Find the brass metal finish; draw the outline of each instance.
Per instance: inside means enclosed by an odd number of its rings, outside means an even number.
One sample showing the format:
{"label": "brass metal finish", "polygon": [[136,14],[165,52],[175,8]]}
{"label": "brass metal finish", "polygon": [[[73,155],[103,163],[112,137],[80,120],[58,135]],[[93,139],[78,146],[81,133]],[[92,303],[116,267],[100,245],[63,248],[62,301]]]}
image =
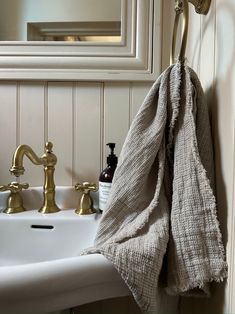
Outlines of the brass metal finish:
{"label": "brass metal finish", "polygon": [[175,49],[176,43],[177,33],[179,22],[180,14],[183,13],[182,39],[180,51],[179,56],[179,60],[184,61],[187,42],[188,33],[189,15],[189,11],[188,2],[191,2],[195,7],[196,12],[200,14],[207,14],[209,10],[211,2],[211,0],[175,0],[175,17],[173,33],[172,46],[171,54],[170,59],[170,64],[174,64]]}
{"label": "brass metal finish", "polygon": [[12,165],[10,172],[17,177],[23,174],[25,170],[23,166],[23,160],[24,156],[27,156],[33,164],[38,165],[43,165],[44,169],[45,176],[43,190],[43,198],[44,198],[42,207],[39,210],[39,212],[44,213],[54,213],[60,211],[58,207],[55,202],[55,193],[54,174],[55,166],[57,162],[57,157],[53,154],[52,149],[53,145],[51,142],[47,142],[45,146],[45,152],[41,158],[37,156],[31,148],[27,145],[20,145],[16,150],[13,156]]}
{"label": "brass metal finish", "polygon": [[[211,0],[188,0],[188,2],[192,3],[194,5],[196,13],[206,15],[208,12],[210,8],[211,2]],[[175,11],[181,13],[183,12],[183,8],[184,4],[183,5],[183,0],[175,0]]]}
{"label": "brass metal finish", "polygon": [[191,2],[194,6],[195,7],[195,11],[200,14],[206,15],[208,12],[210,8],[211,2],[211,0],[189,0],[189,2]]}
{"label": "brass metal finish", "polygon": [[45,178],[44,181],[43,193],[44,197],[44,201],[43,205],[39,210],[39,212],[44,213],[52,213],[60,211],[58,207],[55,202],[55,189],[54,176],[55,166],[57,162],[57,157],[53,153],[52,151],[53,145],[51,142],[47,142],[45,146],[45,152],[42,156],[41,158],[43,162]]}
{"label": "brass metal finish", "polygon": [[80,215],[87,215],[95,213],[95,211],[93,207],[93,201],[91,196],[90,195],[90,191],[96,192],[98,189],[96,185],[92,183],[85,182],[81,184],[79,183],[78,182],[75,186],[75,190],[83,193],[80,201],[79,206],[74,212]]}
{"label": "brass metal finish", "polygon": [[7,185],[1,185],[0,188],[0,192],[3,191],[9,191],[11,192],[7,200],[7,206],[5,210],[2,212],[9,214],[19,213],[24,211],[26,210],[23,205],[23,201],[21,196],[20,193],[23,190],[21,189],[26,189],[30,186],[26,183],[22,184],[20,184],[16,182],[13,182]]}
{"label": "brass metal finish", "polygon": [[186,48],[187,42],[188,31],[189,11],[188,4],[188,0],[178,0],[176,1],[175,10],[176,14],[175,15],[174,27],[173,31],[172,48],[171,52],[170,63],[173,64],[174,62],[175,49],[177,34],[178,26],[179,22],[180,14],[183,13],[183,18],[182,35],[182,39],[180,51],[179,56],[179,60],[184,61]]}
{"label": "brass metal finish", "polygon": [[17,177],[24,174],[25,170],[23,166],[23,157],[26,156],[28,157],[33,164],[37,165],[41,165],[42,163],[42,162],[41,158],[37,157],[37,156],[34,152],[30,146],[26,145],[20,145],[16,150],[13,156],[12,162],[12,166],[10,170],[10,172],[16,176]]}

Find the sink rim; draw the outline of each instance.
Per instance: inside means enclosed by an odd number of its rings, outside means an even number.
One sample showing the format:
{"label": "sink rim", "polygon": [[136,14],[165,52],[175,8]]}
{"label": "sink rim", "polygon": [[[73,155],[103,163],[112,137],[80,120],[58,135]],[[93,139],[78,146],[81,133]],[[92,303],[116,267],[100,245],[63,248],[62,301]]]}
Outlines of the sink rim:
{"label": "sink rim", "polygon": [[[104,299],[115,297],[127,296],[131,294],[129,290],[119,274],[110,261],[100,254],[90,254],[76,257],[38,263],[28,265],[24,265],[0,267],[0,275],[1,279],[0,286],[0,310],[9,314],[26,314],[32,313],[32,308],[35,307],[34,314],[39,313],[45,313],[52,311],[60,310]],[[34,273],[36,276],[29,278],[32,280],[26,280],[28,272],[30,274]],[[14,298],[14,304],[10,304]]]}
{"label": "sink rim", "polygon": [[47,214],[45,214],[38,212],[38,209],[30,209],[23,212],[11,214],[7,214],[2,212],[1,210],[0,215],[0,220],[7,220],[9,219],[14,220],[14,218],[18,220],[29,219],[33,219],[44,220],[49,219],[47,220],[59,219],[57,220],[66,219],[81,219],[88,220],[90,216],[91,217],[97,217],[102,214],[98,211],[92,214],[88,215],[79,215],[75,213],[75,207],[71,207],[73,208],[66,208],[62,209],[58,212]]}

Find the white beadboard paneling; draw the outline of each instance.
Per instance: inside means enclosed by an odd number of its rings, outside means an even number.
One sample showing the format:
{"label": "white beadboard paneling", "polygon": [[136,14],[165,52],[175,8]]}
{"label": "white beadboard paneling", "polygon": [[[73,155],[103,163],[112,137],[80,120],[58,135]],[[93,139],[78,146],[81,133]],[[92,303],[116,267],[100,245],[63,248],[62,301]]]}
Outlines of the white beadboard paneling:
{"label": "white beadboard paneling", "polygon": [[193,5],[189,3],[189,22],[188,37],[186,53],[186,57],[188,61],[189,66],[190,66],[199,74],[200,70],[200,66],[201,46],[201,17],[200,15],[195,13],[194,7]]}
{"label": "white beadboard paneling", "polygon": [[0,184],[7,184],[11,181],[14,181],[14,177],[12,177],[9,171],[11,164],[13,153],[16,147],[17,120],[17,82],[5,82],[1,81],[0,84],[0,145],[1,149],[0,156]]}
{"label": "white beadboard paneling", "polygon": [[209,89],[210,90],[213,88],[215,72],[215,43],[216,9],[216,2],[212,0],[210,9],[207,15],[201,16],[201,47],[200,70],[200,79],[203,87],[205,91]]}
{"label": "white beadboard paneling", "polygon": [[[44,150],[44,94],[45,84],[42,82],[21,82],[19,85],[19,144],[26,144],[30,146],[39,157],[43,154]],[[44,182],[44,175],[43,166],[39,166],[33,165],[31,161],[26,157],[24,159],[25,174],[20,178],[21,182],[28,182],[32,186],[41,186]]]}
{"label": "white beadboard paneling", "polygon": [[[213,313],[221,314],[228,313],[230,314],[235,313],[235,301],[234,297],[235,279],[235,271],[234,264],[235,260],[234,247],[235,232],[234,197],[234,144],[235,100],[234,87],[235,83],[234,68],[234,56],[235,34],[234,22],[235,12],[235,5],[234,0],[218,0],[211,2],[211,7],[208,16],[201,17],[201,29],[199,28],[197,33],[201,32],[201,38],[198,44],[201,48],[200,69],[200,78],[208,100],[212,118],[212,131],[214,142],[215,156],[217,198],[218,214],[220,221],[221,230],[223,231],[223,238],[226,248],[229,275],[226,283],[214,285],[212,297],[198,302],[192,299],[184,299],[181,303],[181,313],[200,313],[204,314]],[[190,57],[193,61],[195,46],[194,39],[189,45]],[[195,13],[191,18],[190,22],[190,26],[198,22],[198,17]]]}
{"label": "white beadboard paneling", "polygon": [[[221,152],[221,141],[228,142],[228,138],[223,137],[224,124],[222,128],[221,122],[226,124],[230,122],[227,119],[222,122],[223,118],[223,114],[219,113],[223,108],[224,104],[222,98],[224,97],[223,92],[218,90],[218,80],[220,80],[220,74],[217,72],[218,68],[216,64],[217,52],[216,45],[221,41],[217,41],[216,34],[217,25],[216,24],[216,12],[217,14],[216,5],[216,1],[212,1],[210,10],[207,16],[202,17],[202,32],[200,77],[204,91],[205,89],[211,116],[213,140],[214,142],[215,159],[216,181],[217,191],[216,195],[217,199],[217,208],[220,225],[223,235],[223,240],[226,246],[228,238],[228,232],[227,227],[228,223],[227,218],[227,214],[228,208],[226,204],[227,200],[224,183],[224,173],[223,169],[228,160],[225,151]],[[230,288],[222,283],[218,285],[215,285],[212,298],[210,298],[210,302],[205,302],[204,312],[215,312],[217,311],[221,313],[230,312],[226,310],[228,303],[228,292]],[[230,141],[229,145],[233,146],[233,142]],[[226,284],[230,285],[230,280],[228,280]],[[229,125],[234,128],[233,122]],[[232,108],[232,103],[230,103],[230,111]],[[224,165],[222,166],[221,161]]]}
{"label": "white beadboard paneling", "polygon": [[79,181],[98,182],[98,178],[101,170],[101,138],[102,134],[101,125],[102,120],[101,118],[101,114],[103,99],[103,83],[84,83],[80,82],[76,84],[75,94],[74,115],[74,155],[73,184]]}
{"label": "white beadboard paneling", "polygon": [[144,100],[150,89],[153,84],[152,82],[146,82],[148,83],[140,82],[133,82],[130,87],[131,98],[130,101],[130,119],[133,120]]}
{"label": "white beadboard paneling", "polygon": [[[70,185],[78,180],[96,181],[101,170],[106,164],[106,157],[109,153],[106,143],[112,141],[117,143],[117,156],[119,154],[130,125],[152,83],[132,82],[82,82],[8,82],[0,81],[0,142],[1,146],[0,161],[1,166],[0,175],[0,184],[6,184],[14,179],[9,172],[13,153],[17,145],[24,143],[31,145],[37,154],[42,155],[44,141],[48,139],[54,143],[54,152],[58,158],[55,173],[55,185]],[[208,299],[197,299],[185,298],[181,299],[180,314],[235,313],[235,300],[234,296],[235,282],[235,259],[234,250],[235,228],[234,201],[235,197],[234,184],[234,142],[235,102],[234,47],[235,33],[234,29],[235,7],[234,0],[217,0],[211,2],[211,8],[208,15],[202,17],[195,13],[194,8],[190,3],[189,34],[186,55],[189,66],[193,67],[199,75],[204,89],[209,90],[208,97],[212,114],[212,127],[215,149],[218,209],[222,228],[227,230],[224,234],[227,241],[227,257],[229,265],[229,277],[225,292],[222,284],[217,285],[212,298]],[[172,28],[171,14],[174,1],[163,0],[163,40],[162,69],[168,65]],[[43,167],[33,165],[25,159],[26,174],[22,177],[21,181],[30,181],[31,185],[43,185]]]}
{"label": "white beadboard paneling", "polygon": [[227,1],[217,0],[216,5],[216,51],[215,74],[216,78],[217,110],[217,117],[218,123],[216,152],[217,160],[216,168],[218,176],[217,185],[217,189],[219,191],[219,205],[224,214],[224,225],[226,222],[226,228],[228,233],[227,238],[227,258],[229,265],[229,272],[227,292],[227,304],[226,313],[235,313],[235,301],[234,297],[235,279],[235,270],[234,265],[235,261],[234,248],[235,231],[234,226],[235,221],[234,208],[234,143],[235,99],[234,86],[235,86],[234,63],[235,27],[234,29],[235,4],[233,0]]}
{"label": "white beadboard paneling", "polygon": [[[115,141],[117,145],[117,156],[119,154],[131,122],[139,108],[152,83],[140,82],[107,83],[63,82],[0,82],[0,95],[2,105],[1,118],[3,122],[0,126],[3,128],[0,137],[5,148],[1,155],[3,168],[1,175],[3,182],[13,180],[8,171],[10,166],[13,153],[18,144],[28,144],[40,156],[43,152],[45,140],[51,140],[54,144],[54,152],[58,158],[58,162],[55,173],[56,183],[64,185],[74,183],[80,176],[82,180],[95,180],[106,162],[106,157],[109,151],[105,144],[110,141]],[[24,162],[26,170],[25,175],[21,177],[21,181],[28,181],[31,185],[43,185],[43,167],[33,165],[25,158]],[[7,133],[9,141],[4,140]]]}
{"label": "white beadboard paneling", "polygon": [[55,181],[56,185],[72,185],[73,161],[73,95],[74,83],[68,82],[49,82],[48,85],[48,140],[52,142],[54,146],[53,151],[58,159],[55,171]]}
{"label": "white beadboard paneling", "polygon": [[104,153],[103,166],[107,165],[106,164],[106,157],[110,151],[106,144],[106,143],[111,142],[116,142],[116,154],[119,155],[122,147],[129,128],[130,114],[130,94],[129,83],[105,83],[104,86],[104,148],[103,146]]}

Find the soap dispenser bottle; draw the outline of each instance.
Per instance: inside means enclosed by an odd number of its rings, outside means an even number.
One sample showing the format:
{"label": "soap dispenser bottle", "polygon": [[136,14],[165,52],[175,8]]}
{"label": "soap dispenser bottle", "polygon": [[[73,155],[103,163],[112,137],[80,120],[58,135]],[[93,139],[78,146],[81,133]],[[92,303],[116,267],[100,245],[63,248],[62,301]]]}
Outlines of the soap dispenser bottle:
{"label": "soap dispenser bottle", "polygon": [[114,174],[117,165],[118,159],[116,155],[114,153],[115,143],[107,143],[109,144],[105,144],[110,147],[111,152],[110,154],[107,158],[107,166],[101,173],[99,177],[99,209],[100,209],[102,213],[105,209],[108,198],[110,191]]}

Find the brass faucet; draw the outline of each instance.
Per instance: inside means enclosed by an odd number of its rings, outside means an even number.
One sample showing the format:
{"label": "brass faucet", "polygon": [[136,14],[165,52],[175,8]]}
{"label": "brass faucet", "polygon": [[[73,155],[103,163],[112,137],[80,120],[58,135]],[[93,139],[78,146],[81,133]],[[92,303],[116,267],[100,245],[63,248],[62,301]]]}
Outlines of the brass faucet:
{"label": "brass faucet", "polygon": [[23,201],[22,197],[20,193],[23,189],[26,189],[30,186],[26,183],[22,184],[20,184],[16,182],[12,182],[7,185],[1,185],[0,188],[0,192],[9,191],[10,191],[10,193],[7,200],[7,206],[5,210],[3,212],[7,214],[13,214],[22,212],[26,210],[23,205]]}
{"label": "brass faucet", "polygon": [[33,164],[38,165],[43,165],[44,169],[45,177],[43,189],[43,204],[39,211],[39,212],[44,213],[54,213],[60,211],[58,207],[55,202],[55,193],[54,174],[55,166],[57,162],[57,157],[53,154],[52,149],[53,145],[51,142],[47,142],[45,146],[45,153],[40,157],[37,156],[30,146],[26,145],[20,145],[16,150],[13,156],[12,162],[12,166],[10,170],[11,174],[15,175],[17,177],[24,174],[23,160],[24,156],[27,156]]}
{"label": "brass faucet", "polygon": [[79,205],[75,211],[76,214],[83,215],[87,215],[95,213],[96,211],[93,207],[93,201],[91,196],[90,195],[90,191],[96,192],[98,189],[96,185],[93,183],[85,182],[83,183],[77,183],[75,186],[75,190],[81,192],[82,192],[82,196]]}

